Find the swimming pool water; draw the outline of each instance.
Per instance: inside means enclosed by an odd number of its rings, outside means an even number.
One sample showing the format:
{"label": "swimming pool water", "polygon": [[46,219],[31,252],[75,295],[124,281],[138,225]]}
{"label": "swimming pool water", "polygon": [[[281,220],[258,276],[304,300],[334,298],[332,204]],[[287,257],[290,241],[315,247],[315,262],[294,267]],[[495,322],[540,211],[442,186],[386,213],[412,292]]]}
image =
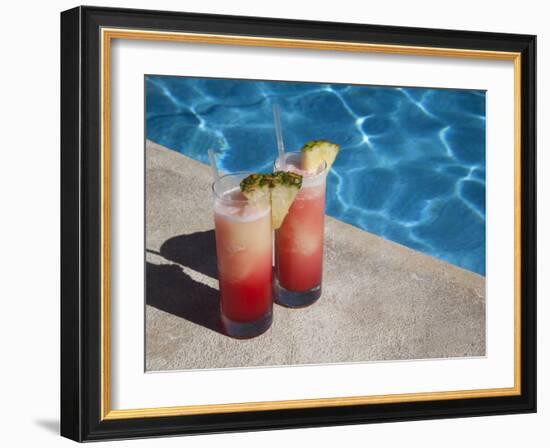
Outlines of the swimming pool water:
{"label": "swimming pool water", "polygon": [[340,144],[341,151],[328,177],[327,196],[327,213],[338,219],[396,242],[485,276],[485,92],[474,90],[411,88],[287,82],[216,79],[147,75],[145,79],[146,93],[146,138],[207,164],[207,149],[214,148],[219,167],[225,171],[270,171],[277,151],[271,108],[274,101],[280,105],[286,149],[297,151],[307,140],[323,138]]}

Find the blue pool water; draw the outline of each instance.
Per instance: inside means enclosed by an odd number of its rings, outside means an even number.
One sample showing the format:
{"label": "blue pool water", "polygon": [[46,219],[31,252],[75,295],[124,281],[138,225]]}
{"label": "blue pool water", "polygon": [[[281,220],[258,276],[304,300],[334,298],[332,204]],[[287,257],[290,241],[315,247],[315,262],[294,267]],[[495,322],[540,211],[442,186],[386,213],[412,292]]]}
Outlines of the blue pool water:
{"label": "blue pool water", "polygon": [[323,138],[340,144],[341,151],[329,175],[327,191],[327,214],[388,239],[478,273],[485,275],[485,91],[284,82],[233,80],[160,76],[146,76],[146,138],[207,164],[207,149],[214,148],[221,169],[229,172],[245,170],[270,172],[277,150],[271,109],[273,102],[279,103],[287,150],[298,150],[307,140]]}

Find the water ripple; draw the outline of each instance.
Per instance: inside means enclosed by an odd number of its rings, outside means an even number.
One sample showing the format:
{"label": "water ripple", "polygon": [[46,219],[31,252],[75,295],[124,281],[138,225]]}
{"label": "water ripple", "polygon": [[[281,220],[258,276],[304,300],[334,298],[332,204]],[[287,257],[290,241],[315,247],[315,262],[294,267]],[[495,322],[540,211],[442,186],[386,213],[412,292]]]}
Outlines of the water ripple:
{"label": "water ripple", "polygon": [[147,138],[207,164],[207,150],[211,147],[215,150],[220,168],[226,171],[248,170],[269,171],[277,151],[270,107],[276,101],[280,106],[286,146],[290,150],[297,150],[306,140],[324,138],[340,143],[341,151],[327,180],[327,213],[362,229],[484,275],[485,271],[485,91],[259,81],[249,81],[161,76],[146,76],[146,112]]}

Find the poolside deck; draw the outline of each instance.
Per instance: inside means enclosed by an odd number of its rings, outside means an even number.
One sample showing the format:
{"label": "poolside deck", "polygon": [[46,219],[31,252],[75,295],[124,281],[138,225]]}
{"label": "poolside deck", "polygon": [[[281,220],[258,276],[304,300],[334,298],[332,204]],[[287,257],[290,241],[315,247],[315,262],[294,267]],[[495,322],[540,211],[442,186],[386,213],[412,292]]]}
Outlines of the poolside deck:
{"label": "poolside deck", "polygon": [[251,340],[235,340],[224,335],[220,327],[209,168],[201,163],[148,141],[146,147],[146,370],[159,370],[307,364],[479,356],[485,355],[485,278],[328,217],[326,223],[323,296],[310,308],[293,310],[274,305],[274,324],[265,334]]}

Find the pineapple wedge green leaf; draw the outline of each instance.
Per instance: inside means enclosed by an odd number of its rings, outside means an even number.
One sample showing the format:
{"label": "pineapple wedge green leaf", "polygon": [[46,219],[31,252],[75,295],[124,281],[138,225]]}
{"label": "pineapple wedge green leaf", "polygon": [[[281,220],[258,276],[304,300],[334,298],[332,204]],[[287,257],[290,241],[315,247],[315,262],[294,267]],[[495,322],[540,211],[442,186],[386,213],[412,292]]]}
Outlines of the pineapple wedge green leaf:
{"label": "pineapple wedge green leaf", "polygon": [[240,182],[240,188],[242,193],[248,200],[261,208],[269,206],[271,202],[270,191],[271,175],[267,174],[251,174]]}
{"label": "pineapple wedge green leaf", "polygon": [[279,171],[272,174],[271,200],[272,214],[272,225],[274,229],[278,229],[282,224],[302,184],[302,176],[298,174],[290,172]]}
{"label": "pineapple wedge green leaf", "polygon": [[279,171],[271,174],[253,174],[242,180],[240,184],[241,190],[244,196],[249,200],[257,204],[262,205],[266,204],[266,200],[271,202],[272,227],[277,230],[282,224],[302,184],[302,176],[291,172]]}
{"label": "pineapple wedge green leaf", "polygon": [[306,171],[315,172],[318,170],[323,161],[325,161],[327,165],[327,171],[329,171],[337,156],[340,149],[339,145],[330,142],[325,140],[312,140],[303,145],[301,149],[301,168]]}

